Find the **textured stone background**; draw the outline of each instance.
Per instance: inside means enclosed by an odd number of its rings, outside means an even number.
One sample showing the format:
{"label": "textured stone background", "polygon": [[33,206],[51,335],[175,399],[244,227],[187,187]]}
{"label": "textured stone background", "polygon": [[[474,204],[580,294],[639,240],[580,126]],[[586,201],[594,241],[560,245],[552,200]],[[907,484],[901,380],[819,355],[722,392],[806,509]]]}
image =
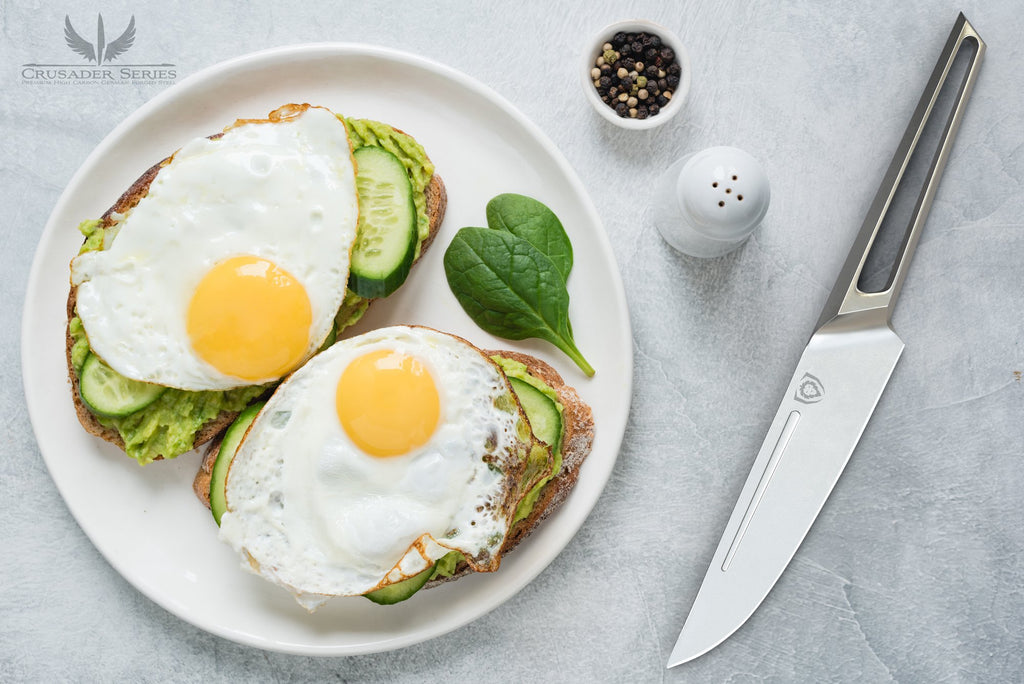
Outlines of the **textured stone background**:
{"label": "textured stone background", "polygon": [[[514,681],[1021,681],[1024,669],[1024,500],[1024,387],[1022,237],[1024,158],[1024,23],[1017,2],[853,3],[691,2],[670,9],[669,3],[596,0],[554,11],[549,3],[390,2],[277,2],[161,3],[67,0],[62,4],[0,1],[0,200],[4,209],[0,346],[0,531],[0,681],[287,681],[318,680],[412,682],[487,678]],[[21,82],[20,64],[77,59],[63,46],[63,15],[88,26],[98,10],[117,28],[133,13],[139,29],[133,56],[177,64],[178,79],[229,57],[272,46],[312,41],[361,41],[408,50],[444,62],[485,82],[525,111],[563,150],[593,197],[617,254],[631,309],[636,359],[631,420],[611,482],[581,532],[540,577],[501,608],[447,636],[390,654],[319,659],[260,652],[207,635],[154,605],[113,571],[78,529],[49,478],[31,432],[20,385],[20,320],[29,264],[48,213],[76,168],[115,124],[166,86],[40,86]],[[908,346],[859,448],[795,560],[754,618],[712,654],[666,673],[665,663],[785,385],[957,11],[962,8],[988,43],[989,52],[893,322]],[[764,225],[740,251],[720,259],[702,262],[673,253],[642,215],[656,173],[679,155],[715,144],[736,144],[763,160],[772,182],[773,204]],[[676,30],[690,48],[694,80],[685,113],[657,132],[626,133],[600,120],[581,97],[574,68],[586,37],[608,22],[632,16],[654,19]]]}

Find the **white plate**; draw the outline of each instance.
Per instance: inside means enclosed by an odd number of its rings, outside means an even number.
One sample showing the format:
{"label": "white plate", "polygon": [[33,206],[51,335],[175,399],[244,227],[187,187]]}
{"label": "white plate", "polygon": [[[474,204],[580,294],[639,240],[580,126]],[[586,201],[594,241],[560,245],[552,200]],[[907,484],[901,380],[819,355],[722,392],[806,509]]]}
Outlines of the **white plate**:
{"label": "white plate", "polygon": [[[317,655],[357,654],[394,649],[446,633],[498,607],[539,574],[572,538],[598,499],[616,460],[627,418],[631,393],[632,353],[629,319],[619,272],[596,210],[566,159],[537,127],[493,91],[459,72],[415,56],[381,48],[347,44],[316,44],[269,50],[224,62],[186,79],[141,107],[104,139],[71,180],[46,225],[32,267],[25,304],[22,345],[25,392],[35,433],[49,471],[77,522],[115,569],[147,596],[185,621],[231,640],[270,650]],[[74,414],[64,360],[65,303],[68,292],[68,264],[83,240],[75,228],[81,220],[99,216],[146,169],[191,138],[216,132],[237,118],[258,117],[287,102],[312,102],[349,115],[385,121],[409,133],[422,143],[448,187],[449,205],[441,232],[403,288],[387,300],[376,303],[359,327],[360,331],[394,322],[425,324],[464,336],[481,347],[521,349],[551,362],[594,409],[597,436],[574,491],[562,508],[506,559],[497,573],[474,576],[424,592],[405,603],[384,608],[361,598],[336,599],[311,616],[284,592],[241,570],[230,548],[218,541],[216,525],[190,489],[201,456],[197,452],[141,468],[114,447],[83,432]],[[459,226],[485,224],[485,202],[501,192],[523,192],[548,204],[563,221],[575,248],[575,265],[569,280],[572,319],[577,345],[598,372],[588,380],[566,357],[545,342],[503,342],[484,333],[466,317],[446,285],[442,254]]]}

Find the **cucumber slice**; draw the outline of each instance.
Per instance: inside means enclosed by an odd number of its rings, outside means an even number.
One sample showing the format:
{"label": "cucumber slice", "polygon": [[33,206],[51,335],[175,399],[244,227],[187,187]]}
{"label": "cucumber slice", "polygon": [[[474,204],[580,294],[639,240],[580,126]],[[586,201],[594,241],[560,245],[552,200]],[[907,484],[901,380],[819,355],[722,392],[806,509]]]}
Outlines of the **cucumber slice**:
{"label": "cucumber slice", "polygon": [[260,401],[252,404],[242,411],[228,428],[222,440],[218,454],[211,473],[210,492],[210,505],[213,516],[219,527],[221,518],[226,509],[225,488],[227,474],[236,451],[247,430],[254,420],[259,411],[266,402]]}
{"label": "cucumber slice", "polygon": [[554,401],[534,386],[518,378],[510,377],[509,381],[523,408],[535,436],[557,451],[560,447],[562,432],[562,421],[561,416]]}
{"label": "cucumber slice", "polygon": [[391,605],[408,599],[426,584],[432,573],[433,565],[422,572],[407,579],[363,595],[373,602],[383,605]]}
{"label": "cucumber slice", "polygon": [[356,180],[359,205],[359,215],[356,242],[352,252],[348,288],[363,298],[383,297],[392,293],[404,282],[410,271],[418,241],[417,219],[412,186],[405,168],[394,155],[380,147],[364,146],[354,152],[357,167]]}
{"label": "cucumber slice", "polygon": [[93,354],[89,354],[83,363],[79,380],[79,387],[81,398],[89,410],[97,415],[105,417],[122,417],[136,412],[150,405],[167,389],[166,387],[125,378],[113,370]]}

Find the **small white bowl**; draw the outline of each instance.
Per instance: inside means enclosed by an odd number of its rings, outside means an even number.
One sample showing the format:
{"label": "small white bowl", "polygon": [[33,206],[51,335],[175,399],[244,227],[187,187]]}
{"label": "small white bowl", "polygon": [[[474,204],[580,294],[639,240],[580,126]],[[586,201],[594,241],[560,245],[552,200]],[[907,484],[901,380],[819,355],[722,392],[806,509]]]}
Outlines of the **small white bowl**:
{"label": "small white bowl", "polygon": [[[628,20],[614,23],[605,27],[589,40],[582,54],[580,75],[586,97],[598,114],[611,123],[622,128],[637,130],[649,129],[662,125],[678,113],[683,107],[691,82],[691,68],[688,54],[683,44],[673,32],[661,25],[645,20]],[[674,91],[668,104],[661,108],[658,114],[644,119],[621,117],[603,101],[595,88],[591,74],[601,47],[620,31],[628,33],[646,32],[659,36],[663,44],[673,49],[681,69],[680,82]]]}

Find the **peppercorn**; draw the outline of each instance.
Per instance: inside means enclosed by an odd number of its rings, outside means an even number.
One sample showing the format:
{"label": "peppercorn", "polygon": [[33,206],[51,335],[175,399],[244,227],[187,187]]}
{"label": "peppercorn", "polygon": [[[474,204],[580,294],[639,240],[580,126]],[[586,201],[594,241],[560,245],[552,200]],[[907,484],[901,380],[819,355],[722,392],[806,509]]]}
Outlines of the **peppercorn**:
{"label": "peppercorn", "polygon": [[602,45],[594,64],[590,70],[591,79],[602,101],[615,110],[617,116],[643,119],[657,115],[670,101],[674,89],[679,86],[681,70],[674,51],[657,35],[645,32],[626,32],[620,31]]}

